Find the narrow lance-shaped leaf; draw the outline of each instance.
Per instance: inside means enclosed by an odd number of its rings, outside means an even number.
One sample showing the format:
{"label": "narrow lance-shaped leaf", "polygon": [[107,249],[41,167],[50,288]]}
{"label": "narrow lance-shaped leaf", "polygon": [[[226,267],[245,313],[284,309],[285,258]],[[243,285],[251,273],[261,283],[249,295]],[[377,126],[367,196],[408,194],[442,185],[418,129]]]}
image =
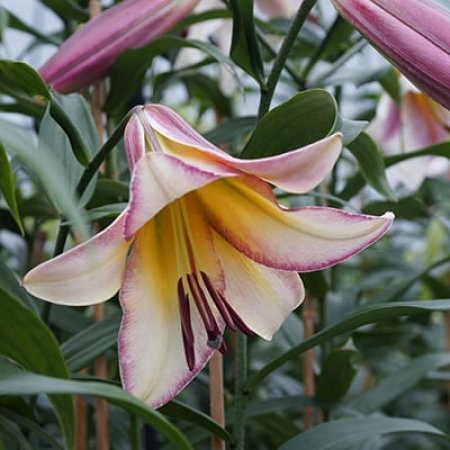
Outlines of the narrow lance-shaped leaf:
{"label": "narrow lance-shaped leaf", "polygon": [[50,93],[45,83],[37,72],[32,67],[25,63],[20,61],[4,60],[0,60],[0,92],[4,92],[12,96],[25,96],[34,98],[36,102],[45,103],[45,101],[50,99]]}
{"label": "narrow lance-shaped leaf", "polygon": [[[4,291],[0,291],[0,337],[0,354],[15,361],[26,369],[40,373],[64,378],[68,377],[68,372],[57,342],[53,335],[43,322],[39,319],[37,315],[13,297]],[[72,398],[66,395],[52,395],[50,398],[64,435],[67,448],[72,450],[74,441],[75,425],[74,406]]]}
{"label": "narrow lance-shaped leaf", "polygon": [[232,43],[230,55],[232,59],[261,85],[264,85],[264,79],[262,59],[260,53],[259,45],[256,37],[253,10],[253,0],[231,0],[230,4],[233,15],[233,28]]}
{"label": "narrow lance-shaped leaf", "polygon": [[395,195],[389,185],[386,175],[383,157],[375,142],[373,140],[367,133],[361,133],[358,138],[348,145],[348,147],[357,160],[361,172],[363,176],[370,185],[381,194],[391,199],[395,199]]}
{"label": "narrow lance-shaped leaf", "polygon": [[105,104],[105,109],[112,114],[116,114],[126,107],[128,102],[142,84],[147,70],[152,64],[154,58],[171,50],[182,48],[194,48],[202,52],[211,57],[220,64],[224,64],[234,74],[234,67],[232,61],[215,46],[206,42],[195,40],[188,40],[172,36],[165,36],[154,41],[141,48],[127,50],[119,57],[111,70],[111,90]]}
{"label": "narrow lance-shaped leaf", "polygon": [[49,394],[68,394],[91,395],[107,399],[108,401],[121,407],[144,420],[162,434],[171,442],[176,449],[183,450],[192,450],[191,446],[184,435],[173,425],[158,412],[151,409],[142,402],[114,385],[102,382],[80,381],[69,380],[35,374],[25,371],[21,371],[4,361],[0,361],[0,395],[31,395],[44,393]]}
{"label": "narrow lance-shaped leaf", "polygon": [[346,418],[328,422],[317,426],[310,430],[298,435],[281,446],[279,450],[347,450],[357,448],[361,448],[362,444],[374,439],[385,434],[402,432],[427,433],[443,437],[444,433],[433,426],[423,421],[392,417],[358,417],[356,418]]}
{"label": "narrow lance-shaped leaf", "polygon": [[383,407],[403,393],[414,386],[430,372],[450,364],[450,352],[442,353],[427,354],[416,358],[404,366],[396,370],[391,374],[382,380],[371,389],[354,398],[349,404],[350,407],[355,408],[364,413],[374,412]]}
{"label": "narrow lance-shaped leaf", "polygon": [[3,38],[3,34],[5,29],[7,28],[9,20],[9,16],[5,9],[1,6],[0,7],[0,43],[2,42]]}
{"label": "narrow lance-shaped leaf", "polygon": [[[8,152],[22,163],[39,182],[39,183],[54,201],[55,205],[66,218],[76,225],[78,232],[85,236],[88,235],[82,213],[73,192],[69,188],[63,175],[52,157],[52,152],[57,150],[48,148],[40,152],[32,135],[27,136],[25,132],[24,128],[10,122],[0,119],[0,141]],[[47,175],[51,173],[51,178]]]}
{"label": "narrow lance-shaped leaf", "polygon": [[15,189],[15,179],[14,174],[12,170],[7,156],[3,146],[0,143],[0,191],[3,197],[9,208],[10,212],[20,229],[23,235],[24,231],[23,225],[18,209],[16,196]]}
{"label": "narrow lance-shaped leaf", "polygon": [[265,366],[255,374],[249,378],[246,389],[251,392],[263,379],[278,368],[307,350],[321,344],[336,336],[353,331],[361,326],[381,321],[390,318],[423,313],[431,311],[450,311],[450,299],[438,300],[402,302],[392,304],[385,304],[367,307],[350,315],[342,321],[326,328],[300,344],[281,355]]}

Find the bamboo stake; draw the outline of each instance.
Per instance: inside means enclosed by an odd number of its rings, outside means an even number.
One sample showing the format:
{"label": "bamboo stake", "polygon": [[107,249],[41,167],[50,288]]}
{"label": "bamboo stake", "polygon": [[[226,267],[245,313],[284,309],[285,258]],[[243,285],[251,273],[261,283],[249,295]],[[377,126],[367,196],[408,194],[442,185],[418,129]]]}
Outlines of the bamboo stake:
{"label": "bamboo stake", "polygon": [[[309,397],[313,398],[315,391],[314,368],[314,351],[311,349],[304,353],[303,360],[303,374],[304,394]],[[314,303],[313,298],[307,296],[303,304],[301,312],[304,325],[304,338],[305,340],[311,337],[314,333]],[[303,421],[304,419],[304,430],[308,430],[314,427],[314,407],[310,405],[305,407]]]}
{"label": "bamboo stake", "polygon": [[[221,426],[224,427],[225,423],[224,400],[223,373],[223,356],[219,351],[215,351],[209,363],[210,385],[209,391],[210,403],[210,412],[211,418]],[[211,450],[225,450],[225,442],[217,436],[214,433],[211,438]]]}
{"label": "bamboo stake", "polygon": [[[109,444],[108,415],[107,403],[104,399],[96,398],[95,402],[96,414],[95,418],[96,432],[96,446],[97,450],[109,450]],[[104,101],[104,84],[100,81],[93,85],[91,100],[91,108],[98,134],[100,143],[104,141],[104,128],[102,108]],[[94,364],[94,373],[97,378],[107,378],[107,363],[105,355],[101,355],[96,360]],[[89,12],[91,18],[97,15],[101,12],[101,3],[97,0],[89,0]],[[99,321],[103,320],[105,316],[104,303],[94,305],[94,320]]]}

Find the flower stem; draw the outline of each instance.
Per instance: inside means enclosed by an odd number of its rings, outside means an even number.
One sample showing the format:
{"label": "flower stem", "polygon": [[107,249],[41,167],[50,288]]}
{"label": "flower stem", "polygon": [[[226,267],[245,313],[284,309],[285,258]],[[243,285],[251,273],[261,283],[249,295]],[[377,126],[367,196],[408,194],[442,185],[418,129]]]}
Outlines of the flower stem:
{"label": "flower stem", "polygon": [[245,385],[247,380],[247,366],[248,362],[247,349],[247,336],[240,332],[237,333],[236,354],[235,385],[235,411],[233,432],[236,445],[236,450],[244,450],[245,440],[245,412],[247,400],[247,393],[245,389]]}
{"label": "flower stem", "polygon": [[287,58],[300,30],[313,6],[314,6],[317,0],[304,0],[301,5],[283,41],[277,57],[274,62],[270,73],[268,77],[266,89],[262,91],[258,114],[259,119],[269,110],[271,101],[282,70],[285,65]]}

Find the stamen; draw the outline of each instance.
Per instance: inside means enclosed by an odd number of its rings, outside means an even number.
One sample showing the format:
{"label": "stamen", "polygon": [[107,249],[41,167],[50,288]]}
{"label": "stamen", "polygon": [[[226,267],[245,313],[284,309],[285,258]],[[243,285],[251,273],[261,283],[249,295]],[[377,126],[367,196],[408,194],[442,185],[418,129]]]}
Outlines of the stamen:
{"label": "stamen", "polygon": [[215,304],[226,324],[232,331],[237,331],[235,324],[225,304],[219,296],[216,290],[213,286],[207,275],[202,270],[200,273],[203,281],[210,296]]}
{"label": "stamen", "polygon": [[254,333],[245,323],[238,314],[226,300],[224,296],[214,288],[206,273],[201,272],[201,276],[210,295],[217,307],[220,313],[228,327],[234,331],[238,329],[244,333],[248,335],[254,335]]}
{"label": "stamen", "polygon": [[178,282],[177,289],[178,293],[179,307],[181,319],[181,324],[183,343],[186,360],[189,370],[192,371],[195,366],[195,359],[194,338],[190,316],[190,308],[188,295],[185,293],[181,277]]}
{"label": "stamen", "polygon": [[199,284],[197,276],[193,274],[188,274],[187,277],[189,287],[201,317],[206,329],[208,338],[208,345],[213,348],[217,348],[217,338],[222,336],[214,316],[208,303],[208,301],[204,293]]}

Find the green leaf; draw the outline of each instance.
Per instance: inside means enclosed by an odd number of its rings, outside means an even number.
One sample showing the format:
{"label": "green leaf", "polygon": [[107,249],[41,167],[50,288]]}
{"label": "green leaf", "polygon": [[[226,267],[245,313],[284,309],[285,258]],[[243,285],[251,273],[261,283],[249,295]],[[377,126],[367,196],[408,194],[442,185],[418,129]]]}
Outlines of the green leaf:
{"label": "green leaf", "polygon": [[366,414],[377,410],[385,406],[397,397],[414,386],[421,380],[431,371],[444,367],[450,364],[450,353],[442,353],[428,354],[416,358],[403,367],[397,369],[390,375],[380,381],[376,386],[353,399],[348,405]]}
{"label": "green leaf", "polygon": [[53,118],[64,131],[70,142],[72,151],[75,157],[83,166],[88,166],[92,152],[89,151],[89,148],[85,141],[81,132],[76,123],[76,119],[72,118],[68,112],[67,113],[61,101],[63,97],[56,94],[51,96],[50,108],[50,112]]}
{"label": "green leaf", "polygon": [[383,157],[377,145],[369,135],[365,133],[361,133],[357,139],[347,146],[348,148],[357,160],[361,172],[366,181],[378,192],[384,196],[395,200],[395,195],[389,185],[386,175]]}
{"label": "green leaf", "polygon": [[51,447],[57,450],[63,450],[63,447],[46,431],[42,428],[34,421],[29,418],[8,409],[0,407],[0,416],[2,415],[8,419],[12,421],[19,426],[39,435],[39,438],[51,445]]}
{"label": "green leaf", "polygon": [[305,80],[319,59],[326,59],[334,52],[338,50],[346,40],[350,37],[353,32],[353,27],[339,16],[337,16],[336,20],[330,28],[325,38],[321,41],[320,45],[311,57],[302,75]]}
{"label": "green leaf", "polygon": [[55,97],[58,101],[78,132],[79,138],[82,140],[87,151],[88,157],[90,159],[96,154],[100,146],[98,134],[94,119],[91,113],[91,109],[86,100],[80,94],[61,95],[55,94]]}
{"label": "green leaf", "polygon": [[404,153],[396,155],[389,156],[385,158],[386,168],[400,162],[414,158],[424,156],[441,156],[450,159],[450,140],[442,143],[434,145],[412,152]]}
{"label": "green leaf", "polygon": [[52,36],[41,33],[40,31],[30,26],[24,22],[22,20],[9,10],[5,9],[9,16],[9,27],[28,34],[35,37],[39,42],[48,44],[56,46],[60,45],[61,42],[58,40],[53,38]]}
{"label": "green leaf", "polygon": [[[384,163],[386,168],[403,161],[422,156],[440,156],[450,158],[450,142],[444,142],[444,143],[433,145],[417,151],[390,156],[384,158]],[[346,185],[339,195],[344,200],[348,200],[358,193],[365,185],[363,176],[358,173],[347,181]]]}
{"label": "green leaf", "polygon": [[205,110],[212,107],[220,116],[227,117],[231,116],[231,102],[229,98],[223,94],[218,84],[218,81],[202,73],[195,73],[193,74],[187,74],[180,77],[181,81],[185,84],[189,97],[197,99]]}
{"label": "green leaf", "polygon": [[10,296],[15,298],[19,300],[25,304],[29,308],[34,312],[37,313],[38,311],[34,302],[28,294],[20,285],[17,279],[13,273],[5,263],[0,259],[0,293],[3,292]]}
{"label": "green leaf", "polygon": [[87,11],[83,9],[73,0],[40,0],[40,1],[63,19],[65,20],[72,19],[80,21],[85,21],[89,20],[89,15]]}
{"label": "green leaf", "polygon": [[37,72],[32,67],[25,63],[20,61],[4,60],[0,60],[0,92],[16,97],[28,97],[35,98],[35,101],[40,104],[45,104],[45,100],[50,100],[50,93],[45,83]]}
{"label": "green leaf", "polygon": [[399,104],[401,100],[401,91],[399,75],[396,69],[392,67],[379,79],[379,81],[383,88],[396,103]]}
{"label": "green leaf", "polygon": [[187,421],[215,434],[226,442],[231,443],[233,442],[233,438],[228,431],[220,426],[206,414],[180,402],[173,400],[171,402],[163,406],[159,409],[162,413],[171,417],[180,419],[184,421]]}
{"label": "green leaf", "polygon": [[360,417],[356,418],[346,418],[329,422],[319,425],[308,431],[301,433],[281,446],[279,450],[355,450],[359,449],[362,441],[366,442],[386,434],[402,432],[412,432],[427,433],[441,436],[445,436],[443,432],[431,425],[422,421],[392,417]]}
{"label": "green leaf", "polygon": [[[0,292],[0,349],[0,354],[15,361],[26,369],[34,371],[38,373],[52,375],[63,378],[68,378],[68,371],[56,340],[44,323],[31,311],[18,300],[4,292]],[[64,435],[67,448],[73,448],[75,425],[74,406],[72,397],[65,395],[53,395],[49,397],[53,405]]]}
{"label": "green leaf", "polygon": [[66,179],[54,159],[52,153],[57,151],[57,149],[41,151],[40,152],[32,135],[27,135],[23,128],[10,122],[0,119],[0,141],[4,146],[7,152],[18,159],[39,182],[49,197],[53,199],[60,212],[69,220],[77,226],[77,230],[83,238],[88,236],[82,212],[79,205],[67,183]]}
{"label": "green leaf", "polygon": [[89,210],[87,213],[86,221],[90,222],[94,222],[102,219],[109,218],[113,218],[117,217],[120,213],[124,211],[127,206],[127,203],[113,203]]}
{"label": "green leaf", "polygon": [[139,88],[143,83],[146,71],[151,65],[155,57],[174,49],[186,48],[194,48],[201,51],[210,56],[219,63],[225,64],[230,70],[234,71],[234,67],[230,59],[225,55],[215,46],[206,42],[194,40],[188,40],[172,36],[167,36],[155,40],[143,47],[125,51],[117,60],[110,72],[111,80],[111,89],[105,104],[105,110],[113,115],[120,113],[123,109],[127,109],[127,104]]}
{"label": "green leaf", "polygon": [[15,221],[19,227],[23,235],[24,231],[23,224],[18,209],[15,191],[15,179],[14,174],[12,170],[7,156],[3,146],[0,143],[0,191],[4,198]]}
{"label": "green leaf", "polygon": [[66,380],[18,370],[10,365],[3,363],[0,367],[0,395],[32,395],[44,393],[49,394],[68,394],[91,395],[106,399],[111,403],[123,408],[132,414],[138,416],[153,427],[159,432],[179,450],[192,450],[191,446],[183,434],[157,411],[151,409],[141,401],[127,393],[117,386],[103,382]]}
{"label": "green leaf", "polygon": [[345,333],[351,332],[364,325],[375,323],[394,317],[419,314],[431,311],[450,311],[450,299],[437,300],[401,302],[390,304],[384,304],[367,307],[355,312],[340,322],[324,329],[305,341],[286,352],[265,366],[256,373],[250,377],[245,389],[251,391],[266,377],[281,366],[313,347]]}
{"label": "green leaf", "polygon": [[321,373],[318,382],[316,395],[323,403],[337,403],[345,396],[357,372],[357,369],[354,363],[358,354],[355,350],[337,348],[332,350],[323,363]]}
{"label": "green leaf", "polygon": [[119,312],[109,315],[105,319],[91,325],[72,337],[62,344],[61,349],[70,371],[75,372],[85,367],[98,356],[116,344],[118,331],[120,325],[121,313]]}
{"label": "green leaf", "polygon": [[0,7],[0,44],[3,40],[3,36],[4,30],[8,27],[9,19],[9,15],[5,8],[1,6]]}
{"label": "green leaf", "polygon": [[253,130],[256,124],[256,116],[248,116],[246,117],[242,117],[231,119],[222,123],[214,129],[204,134],[204,137],[211,142],[217,145],[224,144],[229,144],[235,142],[235,140],[239,140],[244,141],[243,137],[248,133]]}
{"label": "green leaf", "polygon": [[297,94],[289,100],[273,109],[263,116],[243,151],[242,156],[246,158],[258,158],[272,156],[296,149],[326,137],[333,129],[337,120],[337,107],[334,99],[327,91],[320,89],[311,89]]}
{"label": "green leaf", "polygon": [[262,87],[264,83],[264,76],[262,60],[260,50],[255,31],[255,25],[253,13],[253,0],[230,0],[230,5],[233,16],[233,26],[232,41],[230,55],[234,62],[257,81]]}
{"label": "green leaf", "polygon": [[19,449],[24,450],[33,450],[30,444],[22,432],[17,424],[3,416],[4,415],[0,415],[0,436],[8,437],[17,444]]}
{"label": "green leaf", "polygon": [[[99,147],[99,143],[97,131],[86,101],[80,95],[73,94],[65,96],[55,96],[54,101],[58,102],[60,110],[64,112],[65,119],[61,122],[59,115],[52,113],[52,107],[47,108],[41,123],[39,131],[39,150],[43,152],[51,150],[52,157],[62,172],[71,192],[75,192],[78,183],[83,173],[83,168],[80,164],[80,159],[77,154],[83,154],[82,160],[86,162],[92,159]],[[83,206],[92,194],[95,188],[96,177],[94,177],[80,202]],[[66,120],[71,121],[68,128]]]}
{"label": "green leaf", "polygon": [[419,218],[429,217],[431,213],[422,199],[415,196],[401,198],[397,201],[379,201],[366,204],[363,208],[363,212],[367,214],[378,215],[382,214],[388,210],[392,211],[397,218],[401,218],[409,220],[413,220]]}
{"label": "green leaf", "polygon": [[420,280],[425,276],[438,267],[447,265],[450,261],[450,256],[446,256],[441,259],[433,263],[425,268],[418,271],[414,271],[412,276],[408,276],[408,278],[402,277],[401,281],[391,286],[388,286],[386,290],[377,295],[377,296],[370,299],[371,304],[376,303],[384,303],[398,301],[416,282]]}
{"label": "green leaf", "polygon": [[367,121],[354,120],[346,119],[339,114],[338,121],[335,127],[335,131],[340,131],[343,135],[343,144],[346,145],[350,144],[358,138],[366,127],[367,127],[368,123]]}

